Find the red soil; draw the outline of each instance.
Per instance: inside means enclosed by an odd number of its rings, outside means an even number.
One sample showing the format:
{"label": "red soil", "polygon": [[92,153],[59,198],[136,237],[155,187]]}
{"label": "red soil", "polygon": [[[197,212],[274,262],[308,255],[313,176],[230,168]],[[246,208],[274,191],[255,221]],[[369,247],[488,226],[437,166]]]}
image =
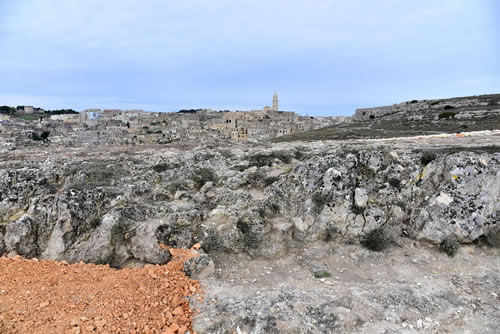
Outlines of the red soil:
{"label": "red soil", "polygon": [[27,333],[31,334],[44,333],[154,333],[183,334],[189,330],[194,334],[191,325],[191,318],[194,313],[185,297],[200,293],[200,282],[189,279],[182,270],[182,262],[198,253],[194,250],[179,250],[169,249],[174,257],[167,265],[149,265],[143,268],[116,270],[106,265],[79,264],[33,259],[24,259],[18,256],[12,258],[0,257],[0,333]]}

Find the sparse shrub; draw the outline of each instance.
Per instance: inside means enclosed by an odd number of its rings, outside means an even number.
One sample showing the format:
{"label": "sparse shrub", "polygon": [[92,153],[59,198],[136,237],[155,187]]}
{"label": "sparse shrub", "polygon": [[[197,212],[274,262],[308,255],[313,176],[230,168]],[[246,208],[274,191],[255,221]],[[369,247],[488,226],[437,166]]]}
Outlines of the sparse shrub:
{"label": "sparse shrub", "polygon": [[[438,119],[440,120],[443,119],[455,118],[455,115],[458,113],[451,111],[447,111],[449,112],[443,112],[438,115]],[[446,107],[445,108],[446,110]]]}
{"label": "sparse shrub", "polygon": [[260,172],[261,171],[257,171],[253,173],[250,173],[247,177],[247,183],[255,186],[259,186],[262,182],[264,178],[264,173]]}
{"label": "sparse shrub", "polygon": [[446,110],[450,110],[455,109],[455,107],[450,105],[447,105],[442,109]]}
{"label": "sparse shrub", "polygon": [[187,248],[191,246],[192,242],[192,236],[189,230],[180,226],[160,225],[157,229],[155,233],[156,238],[159,242],[171,247],[178,248]]}
{"label": "sparse shrub", "polygon": [[121,220],[111,227],[111,240],[112,244],[116,245],[118,243],[124,242],[134,236],[135,236],[136,232],[133,228],[133,224],[129,222]]}
{"label": "sparse shrub", "polygon": [[212,169],[206,168],[201,168],[196,171],[196,175],[193,178],[193,180],[200,189],[205,183],[209,182],[209,181],[214,183],[215,185],[217,182],[217,177],[215,173]]}
{"label": "sparse shrub", "polygon": [[242,233],[242,239],[241,239],[245,247],[249,249],[257,249],[259,245],[261,240],[261,236],[259,234],[256,230],[256,227],[248,221],[244,219],[237,221],[237,226],[238,230]]}
{"label": "sparse shrub", "polygon": [[249,157],[249,166],[255,166],[259,167],[268,166],[272,166],[273,162],[277,159],[286,164],[290,163],[292,159],[291,152],[276,150],[278,151],[273,151],[268,153],[270,154],[259,153]]}
{"label": "sparse shrub", "polygon": [[205,234],[201,240],[202,248],[205,252],[209,253],[213,251],[222,250],[224,247],[221,239],[218,235],[215,229],[208,229]]}
{"label": "sparse shrub", "polygon": [[270,201],[266,202],[265,202],[263,206],[257,208],[256,211],[259,217],[263,218],[268,217],[272,217],[278,214],[281,210],[280,206],[276,203]]}
{"label": "sparse shrub", "polygon": [[37,141],[41,141],[42,139],[37,133],[33,132],[32,135],[32,140]]}
{"label": "sparse shrub", "polygon": [[324,241],[328,242],[331,241],[337,236],[342,234],[340,229],[334,224],[328,224],[325,231],[324,237]]}
{"label": "sparse shrub", "polygon": [[111,185],[113,181],[126,175],[126,170],[115,164],[109,164],[109,162],[103,161],[88,161],[90,162],[75,165],[69,170],[64,175],[70,177],[70,182],[66,184],[67,189],[73,189],[77,190],[90,189],[98,187],[106,187]]}
{"label": "sparse shrub", "polygon": [[[338,324],[339,317],[333,313],[333,312],[327,305],[329,304],[324,304],[315,307],[311,306],[307,306],[307,316],[315,320],[316,325],[320,328],[334,329],[339,327]],[[333,332],[331,331],[325,331],[328,332]]]}
{"label": "sparse shrub", "polygon": [[500,227],[495,228],[497,229],[491,229],[486,232],[486,233],[475,240],[475,243],[479,245],[484,245],[492,247],[496,247],[500,248]]}
{"label": "sparse shrub", "polygon": [[435,153],[431,152],[423,152],[422,156],[420,159],[421,164],[425,166],[431,162],[436,159],[436,157]]}
{"label": "sparse shrub", "polygon": [[419,102],[417,100],[413,100],[409,103],[414,104]]}
{"label": "sparse shrub", "polygon": [[369,118],[370,119],[372,120],[376,118],[375,117],[374,115],[370,115]]}
{"label": "sparse shrub", "polygon": [[370,250],[379,252],[389,247],[389,246],[393,241],[392,237],[384,228],[380,227],[371,231],[367,234],[362,242],[363,246]]}
{"label": "sparse shrub", "polygon": [[331,277],[331,273],[325,270],[317,270],[319,271],[314,271],[313,274],[315,278],[322,278]]}
{"label": "sparse shrub", "polygon": [[266,187],[270,185],[279,180],[279,177],[275,176],[269,176],[271,177],[267,177],[264,179],[264,183]]}
{"label": "sparse shrub", "polygon": [[178,190],[184,191],[188,190],[188,187],[185,181],[183,180],[178,180],[180,181],[175,181],[167,184],[166,187],[167,190],[171,192],[171,194],[173,194]]}
{"label": "sparse shrub", "polygon": [[50,131],[43,131],[40,136],[41,140],[45,141],[44,142],[48,141],[48,138],[50,134]]}
{"label": "sparse shrub", "polygon": [[228,158],[228,159],[233,158],[234,155],[233,154],[230,149],[223,149],[225,150],[220,150],[219,152],[223,157]]}
{"label": "sparse shrub", "polygon": [[272,212],[274,213],[278,213],[281,209],[279,205],[275,203],[271,203],[269,207]]}
{"label": "sparse shrub", "polygon": [[161,163],[154,165],[153,168],[154,171],[159,173],[162,172],[163,172],[169,169],[169,165],[165,163]]}
{"label": "sparse shrub", "polygon": [[302,160],[308,156],[309,155],[305,152],[304,152],[299,148],[298,147],[295,151],[295,159],[302,161]]}
{"label": "sparse shrub", "polygon": [[247,183],[258,187],[266,187],[277,181],[279,178],[275,176],[273,176],[265,177],[265,174],[259,171],[254,172],[256,173],[252,173],[248,175],[247,179]]}
{"label": "sparse shrub", "polygon": [[460,248],[460,244],[456,238],[452,236],[449,236],[444,239],[440,245],[441,250],[442,250],[452,257],[457,253],[459,248]]}
{"label": "sparse shrub", "polygon": [[98,214],[96,214],[92,216],[89,222],[91,227],[94,228],[95,228],[100,225],[101,221],[101,216]]}
{"label": "sparse shrub", "polygon": [[320,192],[315,192],[312,197],[312,200],[316,210],[318,213],[322,211],[324,206],[324,205],[328,203],[328,197],[322,193]]}
{"label": "sparse shrub", "polygon": [[401,187],[401,181],[397,178],[390,178],[389,181],[388,181],[391,186],[399,190]]}

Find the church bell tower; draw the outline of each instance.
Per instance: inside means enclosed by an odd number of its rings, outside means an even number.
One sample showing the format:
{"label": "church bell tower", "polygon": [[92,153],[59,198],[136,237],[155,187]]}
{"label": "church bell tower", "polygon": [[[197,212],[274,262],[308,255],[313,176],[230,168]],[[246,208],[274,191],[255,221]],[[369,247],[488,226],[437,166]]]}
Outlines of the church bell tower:
{"label": "church bell tower", "polygon": [[278,94],[277,96],[276,90],[273,96],[272,109],[274,111],[278,111],[279,109],[278,98]]}

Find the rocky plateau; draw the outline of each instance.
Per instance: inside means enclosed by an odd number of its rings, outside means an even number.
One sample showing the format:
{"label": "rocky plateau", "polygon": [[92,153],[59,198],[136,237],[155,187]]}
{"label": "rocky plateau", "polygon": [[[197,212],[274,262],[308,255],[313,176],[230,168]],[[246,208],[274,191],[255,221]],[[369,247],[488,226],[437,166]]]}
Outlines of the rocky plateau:
{"label": "rocky plateau", "polygon": [[499,287],[500,283],[499,251],[500,237],[500,133],[491,131],[468,135],[460,135],[267,144],[244,144],[213,142],[200,145],[176,143],[159,146],[105,146],[90,148],[34,148],[0,152],[0,254],[61,261],[106,264],[118,269],[170,262],[171,254],[161,244],[177,248],[189,248],[200,242],[200,256],[185,262],[184,269],[191,278],[200,280],[205,292],[205,299],[191,298],[191,304],[202,312],[194,318],[193,329],[200,333],[492,333],[500,327]]}

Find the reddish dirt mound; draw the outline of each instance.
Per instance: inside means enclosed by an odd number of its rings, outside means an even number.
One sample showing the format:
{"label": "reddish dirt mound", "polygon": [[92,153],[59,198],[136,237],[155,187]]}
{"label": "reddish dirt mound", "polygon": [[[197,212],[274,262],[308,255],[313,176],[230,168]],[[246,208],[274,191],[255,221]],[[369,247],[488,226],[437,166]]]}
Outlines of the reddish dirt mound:
{"label": "reddish dirt mound", "polygon": [[147,266],[143,268],[116,270],[104,265],[83,264],[68,264],[64,262],[29,260],[17,256],[11,259],[0,257],[0,333],[88,333],[92,332],[107,333],[172,333],[182,334],[189,330],[193,333],[191,326],[191,318],[193,314],[186,297],[200,292],[200,282],[190,280],[182,270],[182,262],[190,257],[196,256],[196,250],[176,250],[170,249],[175,258],[165,266]]}

